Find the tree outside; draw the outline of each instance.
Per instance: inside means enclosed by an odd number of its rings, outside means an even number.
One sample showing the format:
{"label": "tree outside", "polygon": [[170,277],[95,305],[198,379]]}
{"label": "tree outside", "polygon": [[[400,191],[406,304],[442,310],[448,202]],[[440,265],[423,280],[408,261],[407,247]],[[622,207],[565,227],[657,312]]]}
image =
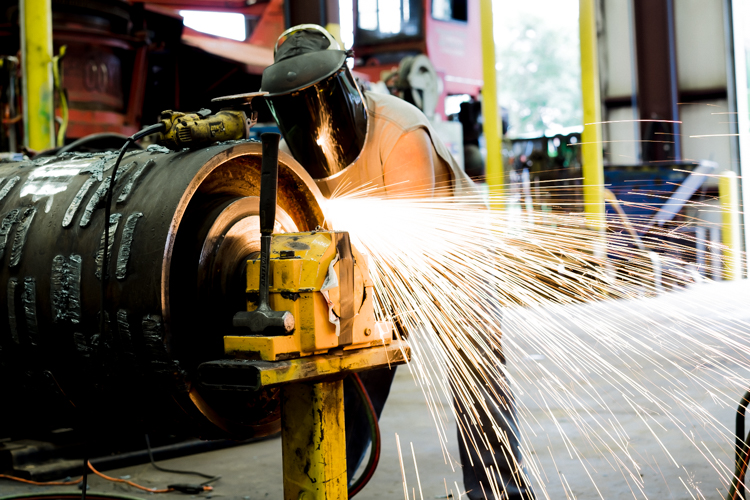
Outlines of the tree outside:
{"label": "tree outside", "polygon": [[582,116],[578,14],[578,0],[529,0],[522,2],[511,0],[495,0],[493,5],[495,16],[495,37],[497,45],[498,59],[497,67],[500,105],[508,109],[510,125],[508,134],[512,137],[532,135],[582,125]]}

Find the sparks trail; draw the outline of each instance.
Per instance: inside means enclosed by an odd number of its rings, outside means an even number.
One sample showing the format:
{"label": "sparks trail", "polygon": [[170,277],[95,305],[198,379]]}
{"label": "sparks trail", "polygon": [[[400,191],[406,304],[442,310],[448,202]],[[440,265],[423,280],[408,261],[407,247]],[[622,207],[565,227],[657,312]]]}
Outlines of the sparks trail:
{"label": "sparks trail", "polygon": [[[608,259],[593,257],[603,233],[587,228],[582,214],[562,210],[573,204],[580,210],[580,200],[570,198],[571,187],[546,185],[547,195],[560,194],[555,212],[543,211],[532,205],[516,210],[488,210],[482,197],[379,197],[375,189],[337,195],[325,207],[332,227],[349,231],[355,245],[370,256],[376,291],[376,307],[382,319],[393,320],[408,338],[414,356],[409,368],[422,389],[446,454],[447,431],[454,417],[463,428],[478,420],[478,412],[496,404],[498,394],[486,395],[484,391],[507,380],[517,388],[522,446],[526,469],[539,498],[556,498],[555,485],[570,493],[572,477],[590,478],[588,489],[605,499],[608,487],[621,491],[624,484],[637,497],[650,497],[641,472],[648,464],[669,487],[687,488],[693,496],[702,497],[701,485],[686,475],[685,456],[675,454],[664,434],[688,441],[718,487],[725,490],[731,476],[732,433],[716,418],[716,407],[731,414],[735,399],[750,383],[749,318],[733,319],[726,304],[682,302],[670,295],[657,297],[653,253],[657,253],[672,286],[681,287],[701,278],[695,264],[696,242],[721,253],[722,247],[680,231],[699,221],[688,219],[652,229],[649,217],[630,218],[629,222],[641,235],[645,248],[638,248],[623,221],[613,216],[605,221]],[[532,453],[541,435],[547,435],[540,449],[553,444],[558,463],[565,456],[585,473],[571,474],[571,464],[545,467],[546,453]],[[633,417],[656,448],[658,463],[644,458],[633,435]],[[440,404],[440,396],[455,397],[467,412],[460,415]],[[496,360],[501,338],[510,371]],[[604,472],[614,473],[620,480],[597,479]],[[469,443],[480,450],[486,446],[481,437]],[[491,199],[489,204],[509,204],[508,197]],[[489,484],[486,488],[501,492],[504,484]],[[713,411],[701,398],[709,393]],[[710,284],[702,297],[715,294]],[[559,480],[550,475],[559,470]]]}

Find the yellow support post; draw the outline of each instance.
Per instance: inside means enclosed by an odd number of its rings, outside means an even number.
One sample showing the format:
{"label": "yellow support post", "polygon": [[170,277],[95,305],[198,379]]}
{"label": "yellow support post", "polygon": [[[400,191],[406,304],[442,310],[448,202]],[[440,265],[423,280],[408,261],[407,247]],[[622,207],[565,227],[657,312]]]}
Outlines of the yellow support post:
{"label": "yellow support post", "polygon": [[342,50],[345,50],[345,45],[342,39],[341,34],[341,28],[339,23],[329,23],[324,27],[334,38],[339,44]]}
{"label": "yellow support post", "polygon": [[725,280],[738,280],[742,278],[741,237],[738,181],[736,173],[732,171],[724,171],[719,178],[719,191],[722,214],[722,242],[724,246],[723,251],[723,270],[722,275]]}
{"label": "yellow support post", "polygon": [[281,396],[282,412],[282,445],[284,488],[284,500],[344,500],[348,499],[343,394],[343,379],[329,381],[294,383],[283,387]]}
{"label": "yellow support post", "polygon": [[20,21],[23,74],[23,87],[25,144],[28,148],[38,151],[55,147],[55,133],[52,61],[53,56],[51,0],[20,0]]}
{"label": "yellow support post", "polygon": [[498,106],[498,95],[496,61],[493,21],[492,0],[480,0],[480,7],[483,71],[482,110],[484,122],[483,126],[487,149],[486,172],[487,181],[489,186],[492,207],[497,209],[504,189],[504,176],[502,158],[502,132]]}
{"label": "yellow support post", "polygon": [[605,211],[603,186],[604,182],[603,167],[601,120],[601,105],[598,60],[596,13],[596,0],[580,0],[579,8],[582,96],[584,127],[582,138],[582,146],[583,193],[587,222],[591,228],[603,229]]}

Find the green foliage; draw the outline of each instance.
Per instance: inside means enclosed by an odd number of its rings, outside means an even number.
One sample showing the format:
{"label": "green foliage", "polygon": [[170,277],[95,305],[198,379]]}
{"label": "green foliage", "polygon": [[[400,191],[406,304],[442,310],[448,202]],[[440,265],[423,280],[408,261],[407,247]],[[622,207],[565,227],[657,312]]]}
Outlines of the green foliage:
{"label": "green foliage", "polygon": [[582,125],[582,112],[580,78],[580,57],[577,16],[577,3],[561,0],[555,7],[565,4],[571,5],[576,11],[563,16],[558,15],[557,9],[544,9],[550,3],[536,0],[526,3],[523,7],[516,3],[506,2],[499,14],[496,35],[498,42],[498,84],[500,91],[500,104],[509,110],[510,126],[509,135],[515,136],[565,127]]}

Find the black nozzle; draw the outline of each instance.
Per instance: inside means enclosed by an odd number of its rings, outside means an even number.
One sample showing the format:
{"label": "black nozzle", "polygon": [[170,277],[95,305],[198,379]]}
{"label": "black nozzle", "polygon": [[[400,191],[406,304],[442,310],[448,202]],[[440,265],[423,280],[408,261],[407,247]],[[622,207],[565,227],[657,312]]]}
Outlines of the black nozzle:
{"label": "black nozzle", "polygon": [[278,151],[280,135],[275,133],[264,133],[261,135],[262,149],[262,156],[260,202],[260,228],[261,234],[268,235],[272,234],[275,223],[275,215],[277,198],[278,180]]}

